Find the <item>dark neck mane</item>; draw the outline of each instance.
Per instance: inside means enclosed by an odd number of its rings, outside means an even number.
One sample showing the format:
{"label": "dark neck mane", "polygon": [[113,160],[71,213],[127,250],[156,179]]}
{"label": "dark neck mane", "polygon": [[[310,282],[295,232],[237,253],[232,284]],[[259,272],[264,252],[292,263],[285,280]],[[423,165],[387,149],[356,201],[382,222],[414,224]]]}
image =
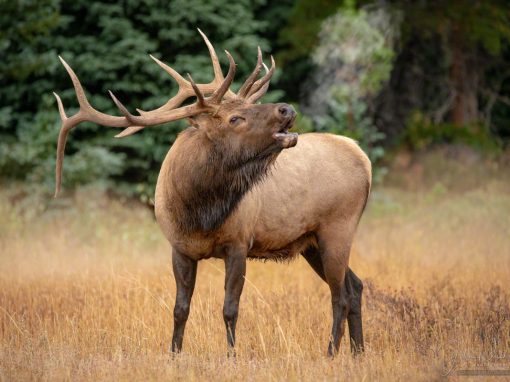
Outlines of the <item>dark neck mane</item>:
{"label": "dark neck mane", "polygon": [[181,138],[187,140],[178,146],[183,153],[172,162],[171,188],[173,196],[170,208],[180,229],[184,232],[209,232],[218,229],[235,209],[246,193],[258,182],[264,178],[279,153],[272,148],[258,153],[234,153],[220,143],[211,142],[202,132],[188,128]]}

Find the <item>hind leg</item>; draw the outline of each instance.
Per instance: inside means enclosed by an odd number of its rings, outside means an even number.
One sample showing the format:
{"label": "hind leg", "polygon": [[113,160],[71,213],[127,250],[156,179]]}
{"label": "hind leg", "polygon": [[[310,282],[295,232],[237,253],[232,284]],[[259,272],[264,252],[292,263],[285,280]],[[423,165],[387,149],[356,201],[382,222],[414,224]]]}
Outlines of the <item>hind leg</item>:
{"label": "hind leg", "polygon": [[333,318],[330,341],[328,348],[328,356],[335,356],[338,352],[341,339],[345,331],[345,323],[349,309],[349,300],[345,283],[345,276],[347,271],[350,249],[351,239],[352,235],[342,235],[337,234],[342,231],[331,225],[318,232],[318,241],[323,268],[325,277],[331,293],[332,313]]}
{"label": "hind leg", "polygon": [[[351,351],[354,355],[364,351],[364,344],[362,327],[361,302],[363,287],[362,282],[349,267],[345,277],[345,282],[349,299],[349,311],[347,317],[351,347]],[[319,250],[313,247],[309,247],[303,254],[304,257],[315,272],[326,282],[326,279]]]}
{"label": "hind leg", "polygon": [[[352,239],[358,221],[347,221],[341,218],[335,221],[331,224],[327,224],[317,232],[318,250],[322,265],[322,272],[316,261],[311,261],[309,254],[305,254],[305,258],[309,256],[309,262],[324,278],[330,288],[333,316],[333,320],[330,343],[328,349],[328,354],[333,357],[338,351],[341,338],[345,331],[345,322],[349,313],[352,299],[356,298],[355,285],[359,287],[358,279],[353,281],[348,274],[348,264]],[[355,350],[359,347],[358,343],[362,341],[360,337],[362,327],[359,323],[361,317],[358,307],[360,308],[361,304],[354,304],[353,314],[351,319],[353,342],[357,345],[353,347],[351,343],[351,349]]]}
{"label": "hind leg", "polygon": [[364,352],[364,343],[362,325],[361,302],[362,298],[363,284],[361,280],[360,280],[349,267],[346,277],[346,285],[350,300],[350,307],[347,319],[348,323],[351,347],[351,351],[354,355]]}

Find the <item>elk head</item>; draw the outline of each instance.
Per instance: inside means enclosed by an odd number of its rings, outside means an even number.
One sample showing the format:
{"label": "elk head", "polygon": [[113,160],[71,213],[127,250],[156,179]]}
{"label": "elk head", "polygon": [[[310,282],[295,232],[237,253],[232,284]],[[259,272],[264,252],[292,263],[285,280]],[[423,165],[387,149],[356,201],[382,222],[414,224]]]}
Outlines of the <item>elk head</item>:
{"label": "elk head", "polygon": [[[91,121],[105,126],[126,128],[115,137],[129,136],[147,127],[187,118],[191,126],[205,133],[209,140],[223,149],[232,152],[236,162],[241,162],[276,154],[283,149],[295,146],[297,142],[297,134],[287,131],[292,127],[296,114],[292,107],[286,104],[255,104],[266,93],[275,68],[275,63],[272,56],[270,70],[262,61],[262,55],[259,47],[257,65],[236,94],[229,89],[235,76],[236,65],[231,55],[225,51],[229,61],[228,75],[224,77],[214,48],[205,35],[199,30],[209,50],[214,72],[214,80],[208,84],[196,84],[188,73],[188,81],[170,67],[152,56],[150,57],[171,76],[175,79],[179,87],[177,94],[159,108],[151,111],[144,111],[137,109],[140,115],[134,115],[110,92],[112,98],[124,117],[112,116],[96,111],[88,101],[78,78],[69,65],[60,57],[73,82],[80,108],[77,114],[67,117],[60,97],[55,93],[62,121],[58,142],[56,168],[56,184],[55,197],[59,193],[61,186],[63,159],[68,132],[82,121]],[[196,102],[190,105],[180,106],[191,96],[196,96]],[[266,74],[258,79],[263,66]]]}

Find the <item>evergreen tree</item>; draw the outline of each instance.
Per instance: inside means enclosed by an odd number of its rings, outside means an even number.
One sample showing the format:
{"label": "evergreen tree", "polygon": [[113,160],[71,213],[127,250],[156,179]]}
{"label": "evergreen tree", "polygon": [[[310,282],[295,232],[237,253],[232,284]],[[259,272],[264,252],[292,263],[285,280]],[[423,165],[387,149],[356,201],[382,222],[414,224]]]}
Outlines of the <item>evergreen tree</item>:
{"label": "evergreen tree", "polygon": [[[77,104],[71,82],[56,55],[61,54],[76,72],[87,92],[91,104],[97,109],[110,114],[119,114],[106,92],[110,89],[133,110],[137,107],[146,110],[161,106],[177,89],[172,79],[147,56],[152,53],[182,73],[192,73],[196,81],[209,81],[212,77],[212,69],[207,49],[196,29],[200,27],[215,45],[225,68],[227,60],[220,52],[227,48],[234,56],[238,65],[237,79],[241,80],[252,70],[256,60],[257,45],[267,52],[270,43],[261,36],[267,26],[267,22],[255,20],[255,12],[266,3],[262,0],[255,1],[241,0],[227,5],[221,0],[175,0],[171,2],[161,0],[89,1],[60,2],[55,0],[2,3],[0,46],[4,58],[1,63],[0,96],[2,100],[0,112],[0,175],[44,184],[49,192],[53,186],[55,147],[59,124],[57,109],[51,91],[60,93],[69,116],[76,111]],[[116,189],[139,195],[151,195],[161,161],[183,125],[178,123],[147,129],[129,138],[113,139],[118,130],[86,123],[72,131],[66,151],[64,178],[66,189],[75,184],[95,180],[116,181]]]}

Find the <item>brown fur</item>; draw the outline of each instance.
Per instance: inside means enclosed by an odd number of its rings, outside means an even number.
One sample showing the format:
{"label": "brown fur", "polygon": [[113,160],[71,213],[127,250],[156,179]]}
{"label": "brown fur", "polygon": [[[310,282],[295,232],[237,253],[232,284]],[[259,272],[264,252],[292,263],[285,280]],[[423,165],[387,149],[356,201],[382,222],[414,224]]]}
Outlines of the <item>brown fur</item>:
{"label": "brown fur", "polygon": [[[249,249],[248,257],[276,258],[291,257],[305,249],[306,245],[298,245],[303,236],[309,238],[323,225],[338,225],[339,237],[344,230],[350,242],[368,196],[371,178],[371,167],[368,159],[352,139],[326,134],[305,134],[300,136],[297,146],[283,151],[272,145],[270,133],[279,127],[279,121],[272,117],[274,105],[227,105],[215,116],[204,116],[194,122],[198,127],[192,127],[181,133],[163,163],[156,190],[156,216],[163,232],[173,246],[192,258],[199,259],[213,256],[222,257],[215,249],[233,242]],[[234,114],[244,115],[248,119],[246,126],[230,127],[224,124]]]}
{"label": "brown fur", "polygon": [[223,311],[229,349],[235,346],[235,329],[248,258],[266,260],[287,261],[302,253],[319,276],[327,282],[332,293],[333,323],[328,355],[334,356],[338,351],[340,340],[345,330],[345,320],[349,322],[352,351],[356,353],[363,350],[361,311],[361,282],[354,284],[355,277],[348,267],[350,248],[355,231],[369,194],[371,178],[371,167],[368,159],[355,142],[347,138],[324,134],[304,134],[297,141],[297,135],[288,132],[296,114],[290,106],[283,104],[251,105],[228,101],[212,115],[205,114],[190,121],[193,126],[180,135],[165,158],[157,183],[155,203],[156,217],[162,230],[172,245],[173,253],[172,263],[177,286],[172,343],[172,351],[180,351],[196,277],[197,261],[212,257],[222,258],[225,263],[225,299]]}
{"label": "brown fur", "polygon": [[[191,127],[180,134],[164,160],[158,179],[155,198],[155,212],[159,225],[172,246],[172,263],[176,285],[172,351],[180,351],[196,279],[198,260],[214,257],[222,258],[225,263],[225,298],[223,312],[229,348],[234,348],[239,303],[245,279],[247,258],[270,260],[289,260],[301,253],[315,271],[331,288],[333,323],[328,353],[333,356],[337,351],[348,318],[351,338],[351,348],[355,353],[363,349],[361,310],[362,283],[348,267],[351,242],[370,192],[371,176],[370,161],[353,140],[326,134],[305,134],[298,140],[297,134],[289,132],[296,114],[291,106],[284,104],[253,104],[266,93],[276,64],[271,56],[271,67],[262,78],[256,80],[262,67],[262,54],[259,47],[256,67],[237,93],[229,90],[235,74],[235,63],[228,51],[229,71],[224,79],[214,48],[200,30],[210,52],[216,79],[210,84],[195,84],[191,78],[187,82],[171,68],[156,60],[179,84],[179,92],[160,108],[134,117],[110,91],[110,95],[125,117],[108,116],[92,108],[76,75],[65,61],[61,60],[72,79],[80,107],[79,113],[67,118],[61,99],[56,95],[62,122],[57,149],[56,182],[55,196],[59,193],[65,145],[69,131],[82,121],[93,121],[107,126],[126,127],[117,137],[130,135],[145,127],[188,117]],[[198,99],[195,104],[179,107],[192,91]]]}

